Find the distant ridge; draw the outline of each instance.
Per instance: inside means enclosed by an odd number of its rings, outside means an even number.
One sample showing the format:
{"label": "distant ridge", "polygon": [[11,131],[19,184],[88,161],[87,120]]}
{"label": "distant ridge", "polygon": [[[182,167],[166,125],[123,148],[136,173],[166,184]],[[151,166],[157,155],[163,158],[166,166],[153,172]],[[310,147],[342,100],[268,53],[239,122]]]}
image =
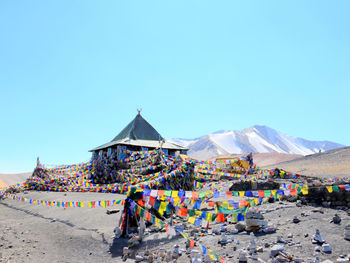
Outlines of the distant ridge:
{"label": "distant ridge", "polygon": [[322,152],[343,147],[346,146],[341,144],[328,141],[314,141],[293,137],[266,126],[256,125],[246,129],[240,130],[219,131],[193,139],[184,139],[176,138],[171,140],[171,141],[189,148],[188,155],[197,159],[206,160],[217,155],[228,154],[260,153],[274,153],[272,152],[305,155],[309,155],[320,151]]}
{"label": "distant ridge", "polygon": [[[346,177],[350,178],[350,147],[344,147],[320,153],[316,153],[311,155],[303,156],[299,158],[292,160],[284,162],[279,163],[277,167],[293,172],[311,176],[330,177]],[[265,166],[268,168],[274,168],[271,166]]]}
{"label": "distant ridge", "polygon": [[0,187],[4,187],[16,184],[25,182],[26,180],[26,179],[30,177],[32,173],[31,172],[27,172],[27,173],[7,174],[0,174]]}

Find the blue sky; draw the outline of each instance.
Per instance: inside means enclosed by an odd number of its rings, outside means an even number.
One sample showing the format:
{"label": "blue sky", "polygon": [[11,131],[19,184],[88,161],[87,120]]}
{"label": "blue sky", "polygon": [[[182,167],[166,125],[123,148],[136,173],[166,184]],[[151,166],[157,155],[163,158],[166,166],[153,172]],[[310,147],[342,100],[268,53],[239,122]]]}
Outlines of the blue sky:
{"label": "blue sky", "polygon": [[7,173],[33,170],[38,155],[44,163],[54,164],[83,162],[90,158],[89,149],[109,141],[134,118],[138,107],[143,108],[142,115],[165,137],[193,138],[222,129],[242,129],[257,124],[266,125],[293,136],[314,140],[328,140],[350,145],[349,129],[350,67],[350,1],[344,1],[179,1],[30,1],[0,1],[0,124],[0,172]]}

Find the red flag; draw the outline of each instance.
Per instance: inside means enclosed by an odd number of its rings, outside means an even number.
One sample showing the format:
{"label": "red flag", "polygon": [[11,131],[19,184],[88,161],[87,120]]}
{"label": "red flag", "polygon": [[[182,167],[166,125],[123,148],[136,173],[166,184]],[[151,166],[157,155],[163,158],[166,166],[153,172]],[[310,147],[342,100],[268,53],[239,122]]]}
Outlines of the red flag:
{"label": "red flag", "polygon": [[195,241],[191,239],[190,240],[190,248],[193,248],[195,244]]}
{"label": "red flag", "polygon": [[184,208],[180,208],[178,211],[178,215],[181,216],[182,216],[186,217],[188,212],[188,209]]}
{"label": "red flag", "polygon": [[208,204],[208,206],[213,207],[215,206],[215,203],[213,201],[209,201]]}
{"label": "red flag", "polygon": [[263,191],[258,191],[259,197],[264,197],[265,196],[265,192]]}
{"label": "red flag", "polygon": [[146,220],[150,222],[151,220],[151,214],[148,212],[146,212]]}
{"label": "red flag", "polygon": [[154,206],[155,202],[156,199],[154,197],[150,196],[149,200],[149,204],[152,206]]}
{"label": "red flag", "polygon": [[223,213],[218,213],[216,219],[216,221],[221,222],[225,222],[225,218]]}
{"label": "red flag", "polygon": [[141,206],[144,207],[145,203],[142,198],[140,199],[139,199],[137,203]]}

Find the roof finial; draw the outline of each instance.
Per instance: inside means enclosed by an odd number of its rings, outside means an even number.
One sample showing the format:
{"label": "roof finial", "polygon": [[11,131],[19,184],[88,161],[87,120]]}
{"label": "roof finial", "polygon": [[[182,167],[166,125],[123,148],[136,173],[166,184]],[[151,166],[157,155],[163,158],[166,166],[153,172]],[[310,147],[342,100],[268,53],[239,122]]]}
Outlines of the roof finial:
{"label": "roof finial", "polygon": [[139,116],[142,110],[142,108],[138,108],[137,110],[138,112],[138,114]]}

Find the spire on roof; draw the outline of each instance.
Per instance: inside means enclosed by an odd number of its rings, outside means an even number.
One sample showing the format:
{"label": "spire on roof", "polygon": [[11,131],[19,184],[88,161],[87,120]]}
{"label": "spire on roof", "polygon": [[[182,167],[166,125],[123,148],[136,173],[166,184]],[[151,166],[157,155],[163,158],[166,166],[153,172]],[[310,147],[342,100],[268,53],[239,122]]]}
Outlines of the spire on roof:
{"label": "spire on roof", "polygon": [[136,117],[111,141],[117,141],[125,139],[136,140],[146,140],[161,141],[165,139],[142,117],[140,113],[142,109],[137,109],[138,113]]}

